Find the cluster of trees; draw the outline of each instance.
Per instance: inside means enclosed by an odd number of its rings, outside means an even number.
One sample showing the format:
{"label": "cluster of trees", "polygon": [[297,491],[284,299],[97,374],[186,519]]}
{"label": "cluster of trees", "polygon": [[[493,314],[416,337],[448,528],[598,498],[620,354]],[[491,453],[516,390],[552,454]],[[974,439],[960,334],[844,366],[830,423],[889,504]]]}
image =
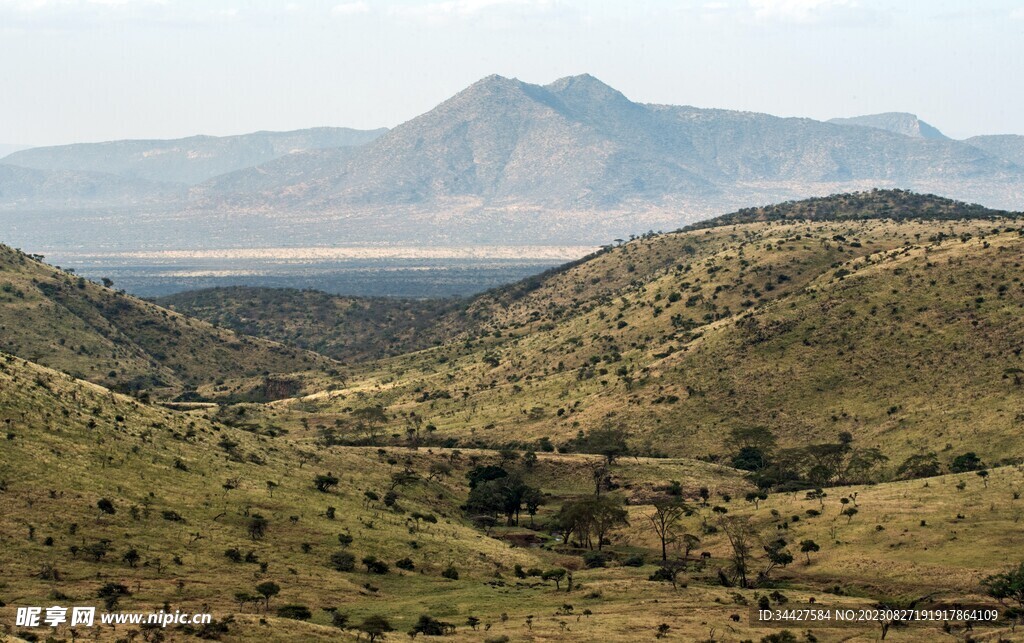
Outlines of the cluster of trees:
{"label": "cluster of trees", "polygon": [[631,455],[627,441],[629,434],[626,428],[621,425],[608,425],[585,433],[581,430],[576,437],[559,446],[559,451],[563,453],[586,453],[602,455],[608,466],[614,465],[617,459]]}
{"label": "cluster of trees", "polygon": [[525,483],[519,473],[506,471],[503,467],[492,465],[473,468],[467,475],[471,492],[464,509],[469,513],[477,517],[479,523],[495,524],[499,516],[505,516],[505,521],[508,526],[518,525],[521,512],[524,508],[531,517],[531,521],[544,501],[543,493],[538,489]]}
{"label": "cluster of trees", "polygon": [[853,436],[848,432],[840,433],[836,442],[822,443],[796,448],[778,449],[775,435],[766,427],[742,427],[731,430],[728,442],[733,451],[732,462],[734,467],[751,472],[751,478],[760,489],[792,490],[873,482],[880,466],[889,460],[875,447],[855,447]]}
{"label": "cluster of trees", "polygon": [[629,525],[628,513],[624,507],[622,500],[613,495],[596,495],[594,496],[565,502],[553,519],[553,528],[561,534],[565,544],[570,545],[574,536],[579,546],[600,551],[605,544],[609,544],[609,536],[614,529]]}
{"label": "cluster of trees", "polygon": [[[751,472],[751,479],[762,489],[793,490],[878,482],[888,458],[875,447],[856,447],[852,434],[845,432],[839,434],[837,441],[796,448],[779,449],[774,434],[766,427],[740,427],[732,430],[727,443],[731,452],[731,464],[736,468]],[[897,479],[915,479],[941,475],[945,471],[935,452],[910,455],[892,471]],[[953,473],[978,472],[986,468],[975,452],[967,452],[956,456],[950,461],[949,471]]]}

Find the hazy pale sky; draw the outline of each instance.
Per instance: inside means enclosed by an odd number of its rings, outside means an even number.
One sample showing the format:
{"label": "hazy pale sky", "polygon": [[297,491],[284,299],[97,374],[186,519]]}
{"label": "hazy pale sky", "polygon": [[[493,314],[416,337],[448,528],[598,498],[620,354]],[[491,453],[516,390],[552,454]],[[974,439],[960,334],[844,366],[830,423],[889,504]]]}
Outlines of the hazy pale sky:
{"label": "hazy pale sky", "polygon": [[1024,133],[1024,3],[1019,0],[509,0],[295,0],[291,2],[228,0],[0,0],[0,142],[38,145],[129,138],[169,138],[201,133],[218,135],[327,125],[363,128],[393,126],[427,110],[479,78],[494,73],[542,84],[570,74],[591,73],[636,101],[747,110],[820,119],[886,111],[911,111],[956,139],[982,133]]}

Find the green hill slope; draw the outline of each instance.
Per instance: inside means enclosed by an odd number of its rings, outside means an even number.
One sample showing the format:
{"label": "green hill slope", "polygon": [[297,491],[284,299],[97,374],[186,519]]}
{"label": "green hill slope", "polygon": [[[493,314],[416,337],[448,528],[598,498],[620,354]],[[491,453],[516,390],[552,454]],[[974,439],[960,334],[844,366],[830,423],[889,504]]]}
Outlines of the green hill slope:
{"label": "green hill slope", "polygon": [[[217,623],[199,630],[107,627],[87,632],[97,640],[166,639],[310,641],[356,640],[355,627],[374,614],[386,616],[398,635],[410,630],[424,614],[455,626],[447,641],[470,641],[507,636],[510,640],[633,641],[667,623],[676,638],[696,640],[714,628],[753,640],[775,631],[752,623],[744,606],[775,590],[786,600],[866,609],[876,601],[920,596],[979,601],[979,581],[1017,561],[1022,537],[1014,526],[1022,472],[1007,466],[982,479],[972,474],[826,491],[822,500],[798,494],[772,494],[757,505],[739,500],[750,487],[731,469],[688,460],[628,458],[609,468],[610,498],[623,507],[630,521],[610,531],[598,565],[585,565],[586,547],[566,545],[548,534],[563,503],[593,497],[592,473],[600,457],[542,454],[534,461],[483,451],[325,447],[307,430],[284,434],[268,422],[245,431],[207,419],[202,411],[176,414],[0,353],[0,415],[6,431],[0,457],[0,617],[6,636],[71,638],[70,630],[11,628],[17,606],[92,605],[124,612],[212,612]],[[544,492],[534,531],[523,515],[519,526],[475,529],[460,507],[466,500],[466,471],[480,465],[507,467]],[[729,541],[722,529],[747,520],[758,543],[783,536],[795,548],[805,538],[821,544],[821,551],[779,569],[752,588],[731,587],[720,580],[731,575]],[[692,509],[678,524],[679,533],[699,534],[698,549],[686,559],[680,588],[656,580],[659,543],[650,526],[653,499],[671,497],[673,486]],[[810,627],[819,641],[837,641],[878,631],[873,623],[858,630]],[[939,622],[901,630],[900,641],[935,641],[944,635]],[[572,587],[535,576],[522,577],[531,569],[572,571]],[[371,573],[359,561],[371,555],[390,566],[386,573]],[[264,582],[277,586],[267,602],[252,599]],[[308,610],[307,617],[290,618],[277,611],[289,605]],[[313,485],[318,475],[338,478],[322,492]],[[354,569],[334,569],[346,552],[352,554]],[[978,630],[1012,636],[1004,624],[998,629],[977,625]],[[758,548],[750,560],[759,570],[766,560]],[[841,515],[852,499],[858,514]],[[707,487],[709,502],[699,501],[700,487]],[[945,634],[963,631],[955,622]]]}
{"label": "green hill slope", "polygon": [[454,300],[418,300],[348,297],[310,290],[245,287],[227,287],[184,292],[157,299],[156,303],[176,311],[244,334],[270,339],[316,352],[341,361],[360,361],[428,348],[454,336],[459,326],[451,321],[458,317],[448,315],[459,303]]}
{"label": "green hill slope", "polygon": [[0,349],[87,380],[126,391],[162,389],[172,392],[221,379],[334,368],[332,360],[303,350],[265,340],[243,336],[189,318],[63,272],[5,246],[0,246]]}
{"label": "green hill slope", "polygon": [[290,405],[297,418],[378,404],[387,408],[397,434],[413,415],[435,427],[434,438],[466,444],[528,443],[547,436],[557,444],[573,438],[578,431],[610,422],[630,427],[638,444],[651,451],[728,458],[725,440],[732,427],[767,426],[785,447],[830,441],[847,430],[865,447],[877,447],[896,464],[909,454],[937,451],[947,463],[962,451],[975,450],[989,461],[1024,457],[1024,446],[1017,440],[1022,420],[1019,381],[1024,293],[1019,274],[1024,252],[1019,220],[984,210],[965,211],[942,198],[917,197],[922,217],[907,209],[894,221],[885,208],[868,217],[880,194],[860,198],[837,197],[828,217],[728,224],[635,240],[519,288],[489,294],[471,303],[467,314],[480,320],[481,330],[459,342],[361,367],[345,388]]}

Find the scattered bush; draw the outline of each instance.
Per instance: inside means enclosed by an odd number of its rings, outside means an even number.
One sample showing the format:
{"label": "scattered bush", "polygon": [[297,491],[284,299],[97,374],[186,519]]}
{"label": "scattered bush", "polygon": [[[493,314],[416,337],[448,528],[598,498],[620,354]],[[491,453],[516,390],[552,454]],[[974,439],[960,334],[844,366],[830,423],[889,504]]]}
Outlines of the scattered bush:
{"label": "scattered bush", "polygon": [[279,607],[277,610],[277,615],[282,618],[287,618],[297,620],[305,621],[312,618],[312,613],[306,606],[297,604],[289,604]]}

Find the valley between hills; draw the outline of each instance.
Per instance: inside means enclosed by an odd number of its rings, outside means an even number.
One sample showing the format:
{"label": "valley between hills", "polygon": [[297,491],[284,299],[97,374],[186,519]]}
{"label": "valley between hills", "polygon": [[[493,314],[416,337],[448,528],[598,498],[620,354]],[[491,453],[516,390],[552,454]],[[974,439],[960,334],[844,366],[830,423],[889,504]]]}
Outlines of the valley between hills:
{"label": "valley between hills", "polygon": [[[144,301],[3,247],[0,257],[0,607],[3,640],[75,640],[71,628],[13,628],[15,606],[93,604],[112,611],[210,611],[216,622],[202,627],[104,627],[89,633],[99,640],[395,640],[407,634],[456,641],[899,641],[1018,640],[1023,583],[1024,397],[1024,215],[898,190],[875,190],[742,210],[670,233],[641,235],[534,277],[461,300],[356,299],[303,290],[215,289]],[[759,624],[752,609],[803,605],[865,607],[964,602],[1000,608],[997,624],[883,622],[843,627]]]}

